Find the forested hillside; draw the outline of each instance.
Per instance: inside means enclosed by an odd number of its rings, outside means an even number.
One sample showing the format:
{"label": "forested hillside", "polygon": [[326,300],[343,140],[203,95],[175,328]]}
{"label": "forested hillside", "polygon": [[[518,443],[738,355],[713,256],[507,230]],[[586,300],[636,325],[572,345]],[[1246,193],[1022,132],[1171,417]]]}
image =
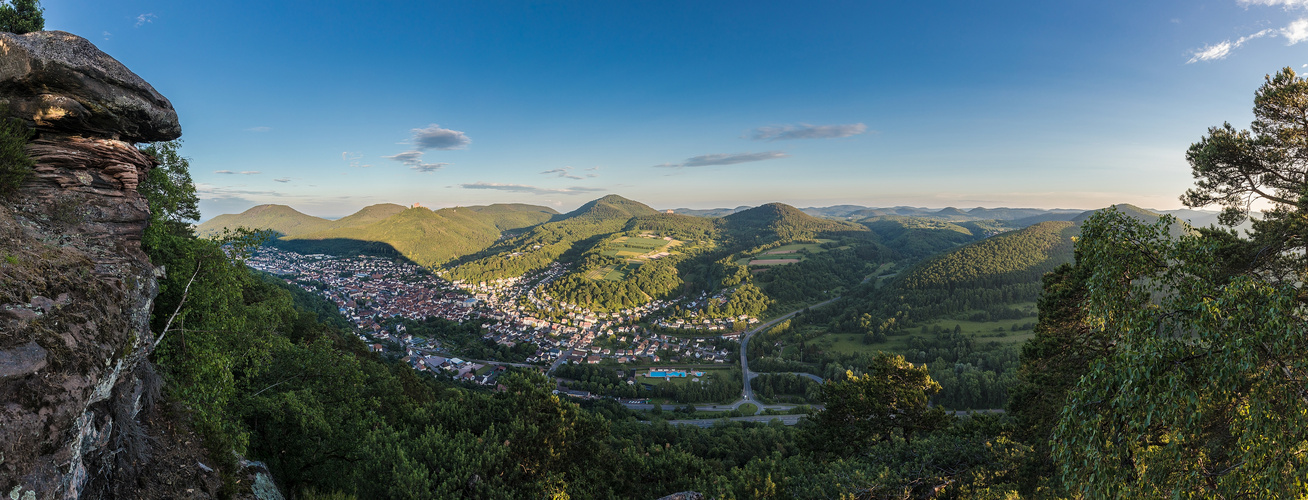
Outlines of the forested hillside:
{"label": "forested hillside", "polygon": [[452,279],[474,282],[519,276],[529,271],[540,269],[555,261],[572,249],[577,243],[621,230],[631,218],[640,215],[651,215],[657,212],[640,203],[615,195],[609,195],[588,203],[571,212],[556,217],[550,221],[534,227],[522,235],[505,240],[477,255],[472,256],[474,260],[456,263],[447,275]]}
{"label": "forested hillside", "polygon": [[293,235],[316,231],[332,227],[333,221],[303,214],[288,206],[282,205],[258,205],[238,214],[228,214],[220,215],[197,226],[197,233],[203,236],[211,236],[219,234],[225,229],[236,229],[240,227],[271,230],[282,235]]}
{"label": "forested hillside", "polygon": [[286,247],[308,252],[321,247],[324,253],[342,253],[329,251],[332,245],[341,245],[353,242],[374,242],[388,245],[401,255],[421,265],[429,266],[437,265],[458,257],[481,251],[494,243],[503,231],[519,229],[544,222],[557,213],[547,208],[527,205],[493,205],[482,207],[463,207],[434,210],[423,208],[411,208],[385,218],[366,224],[350,225],[291,236],[283,239]]}

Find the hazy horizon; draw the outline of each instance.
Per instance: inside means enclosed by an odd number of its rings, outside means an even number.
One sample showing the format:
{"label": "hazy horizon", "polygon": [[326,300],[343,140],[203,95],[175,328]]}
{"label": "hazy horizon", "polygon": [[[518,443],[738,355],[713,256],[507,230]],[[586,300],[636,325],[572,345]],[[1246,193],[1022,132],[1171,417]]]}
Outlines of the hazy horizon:
{"label": "hazy horizon", "polygon": [[[978,208],[991,209],[1028,209],[1052,211],[1087,211],[1100,209],[1109,206],[1093,207],[1060,207],[988,206],[943,205],[939,206],[894,205],[882,205],[862,203],[839,203],[819,205],[798,204],[774,200],[768,202],[753,204],[748,204],[705,206],[664,206],[648,205],[658,211],[683,209],[698,210],[733,209],[743,207],[755,207],[768,203],[783,203],[800,209],[825,208],[843,205],[852,205],[871,209],[886,208],[908,208],[937,211],[949,208],[954,208],[966,211]],[[390,201],[381,201],[357,207],[342,213],[320,212],[302,209],[292,204],[271,202],[254,205],[238,211],[217,213],[205,213],[199,222],[203,223],[219,215],[238,214],[257,206],[268,205],[286,205],[304,214],[324,219],[335,220],[351,215],[369,206],[384,204],[391,204],[412,207],[413,203],[405,203]],[[454,207],[499,204],[520,203],[524,202],[507,200],[484,203],[456,204],[433,206],[422,202],[422,207],[434,210]],[[574,206],[552,207],[562,214],[575,210],[584,204],[605,195],[599,195],[594,198],[583,200]],[[1140,208],[1157,212],[1181,210],[1185,207],[1164,209],[1146,206]],[[1199,209],[1193,211],[1217,214],[1218,210]],[[605,193],[614,194],[643,203],[642,200],[631,198],[618,193]]]}

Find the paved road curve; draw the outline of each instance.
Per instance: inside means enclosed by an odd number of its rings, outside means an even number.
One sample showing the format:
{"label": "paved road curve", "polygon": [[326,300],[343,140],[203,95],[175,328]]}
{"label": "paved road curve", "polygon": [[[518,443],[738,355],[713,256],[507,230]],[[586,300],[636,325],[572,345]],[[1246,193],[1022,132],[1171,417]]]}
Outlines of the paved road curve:
{"label": "paved road curve", "polygon": [[[757,401],[753,393],[750,381],[759,374],[749,370],[748,363],[747,348],[750,338],[755,334],[765,330],[784,320],[788,319],[798,313],[802,311],[827,305],[839,299],[841,297],[836,297],[826,301],[793,311],[784,315],[767,322],[752,330],[746,332],[742,337],[740,350],[742,371],[744,375],[743,392],[743,398],[742,402],[753,402]],[[819,382],[822,382],[820,377],[812,376]]]}

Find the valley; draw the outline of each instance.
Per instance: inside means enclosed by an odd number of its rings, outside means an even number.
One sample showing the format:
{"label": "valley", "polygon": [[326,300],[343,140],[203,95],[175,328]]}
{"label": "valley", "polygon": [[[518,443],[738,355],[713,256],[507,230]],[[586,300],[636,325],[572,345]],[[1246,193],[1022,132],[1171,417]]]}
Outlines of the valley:
{"label": "valley", "polygon": [[[1071,259],[1071,240],[1082,212],[976,209],[971,212],[1020,219],[978,219],[953,208],[933,213],[853,207],[800,210],[778,204],[734,210],[720,217],[667,214],[612,194],[534,225],[521,225],[550,212],[542,207],[503,205],[435,210],[381,204],[337,221],[315,221],[291,209],[271,207],[214,219],[199,229],[205,235],[236,226],[275,231],[283,236],[247,262],[335,305],[368,344],[436,376],[468,377],[468,367],[450,369],[448,358],[480,359],[485,363],[534,363],[551,373],[567,366],[592,366],[628,374],[603,384],[560,383],[575,397],[611,397],[643,403],[738,405],[758,400],[744,380],[767,382],[763,408],[786,408],[814,402],[814,380],[830,379],[884,350],[928,366],[944,388],[936,402],[957,409],[1003,408],[1015,376],[1018,346],[1032,335],[1040,276]],[[498,238],[473,251],[431,235],[382,238],[417,223],[423,228],[435,213],[448,221],[458,211],[491,217],[463,222],[474,226],[517,213]],[[717,382],[736,385],[735,393],[686,393],[682,379],[651,384],[636,377],[642,366],[735,367],[736,373]],[[304,247],[320,234],[348,234],[369,239]],[[421,255],[405,251],[405,240],[428,248]],[[335,252],[342,256],[298,253],[303,247]],[[423,257],[450,255],[442,264]],[[1149,212],[1131,207],[1130,212],[1148,218]]]}

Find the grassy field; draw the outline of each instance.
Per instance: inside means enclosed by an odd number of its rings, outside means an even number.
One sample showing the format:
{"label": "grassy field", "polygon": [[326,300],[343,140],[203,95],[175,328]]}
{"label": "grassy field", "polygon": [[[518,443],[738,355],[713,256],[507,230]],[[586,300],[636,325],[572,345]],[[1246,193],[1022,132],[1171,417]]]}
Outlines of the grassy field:
{"label": "grassy field", "polygon": [[[774,262],[779,260],[792,259],[802,261],[806,258],[806,254],[826,253],[827,249],[822,248],[821,244],[828,243],[835,240],[820,239],[815,243],[794,243],[767,250],[754,256],[741,258],[736,261],[739,265],[762,266],[787,265],[796,262]],[[800,253],[801,249],[807,253]]]}
{"label": "grassy field", "polygon": [[744,403],[739,406],[738,409],[741,413],[747,416],[753,415],[757,414],[758,410],[758,406],[754,404],[750,403]]}
{"label": "grassy field", "polygon": [[[997,342],[1001,344],[1019,344],[1033,337],[1033,330],[1012,331],[1013,326],[1036,322],[1036,317],[1029,318],[983,322],[952,320],[939,320],[922,323],[930,329],[939,326],[944,329],[952,330],[956,325],[960,327],[963,334],[975,337],[978,342]],[[884,351],[902,353],[907,352],[909,340],[914,337],[933,338],[933,333],[921,334],[920,327],[909,330],[910,334],[889,336],[885,343],[871,344],[864,344],[862,334],[838,333],[830,333],[817,338],[813,341],[825,351],[847,353]],[[1023,304],[1018,307],[1028,305],[1034,308],[1034,304]]]}
{"label": "grassy field", "polygon": [[806,249],[811,253],[820,253],[828,251],[819,245],[831,242],[835,240],[817,240],[817,243],[795,243],[781,246],[764,252],[757,257],[762,258],[766,258],[766,256],[790,253],[797,253],[802,249]]}
{"label": "grassy field", "polygon": [[585,275],[586,279],[597,280],[621,281],[625,278],[628,272],[635,269],[630,268],[631,264],[620,266],[606,266],[601,268],[588,271]]}
{"label": "grassy field", "polygon": [[615,239],[607,244],[601,254],[606,256],[630,259],[635,259],[665,251],[670,252],[672,248],[684,243],[678,240],[666,240],[659,238],[635,237],[624,236]]}

